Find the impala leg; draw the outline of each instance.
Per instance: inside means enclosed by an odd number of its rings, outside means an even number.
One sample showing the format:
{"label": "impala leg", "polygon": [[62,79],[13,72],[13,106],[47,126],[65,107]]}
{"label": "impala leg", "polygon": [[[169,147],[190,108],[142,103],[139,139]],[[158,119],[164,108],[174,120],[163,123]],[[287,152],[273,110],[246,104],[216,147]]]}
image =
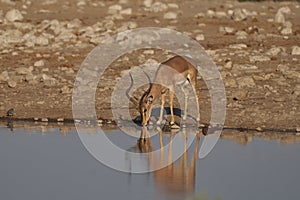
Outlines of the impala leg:
{"label": "impala leg", "polygon": [[196,76],[192,78],[191,83],[193,89],[194,95],[195,93],[196,103],[198,115],[197,120],[199,123],[200,119],[200,113],[199,102],[199,98],[198,100],[199,96],[199,90],[197,82],[197,78]]}
{"label": "impala leg", "polygon": [[169,100],[170,108],[171,116],[171,120],[170,124],[172,125],[176,123],[173,122],[175,121],[174,118],[173,103],[174,93],[172,89],[169,90],[169,94],[170,102]]}
{"label": "impala leg", "polygon": [[187,87],[183,86],[182,89],[183,93],[184,91],[185,98],[184,113],[183,117],[183,121],[186,121],[187,117],[188,109],[188,104],[189,90]]}
{"label": "impala leg", "polygon": [[165,102],[165,97],[166,93],[162,93],[161,98],[161,103],[160,116],[158,121],[157,124],[160,125],[162,121],[163,115],[164,106]]}

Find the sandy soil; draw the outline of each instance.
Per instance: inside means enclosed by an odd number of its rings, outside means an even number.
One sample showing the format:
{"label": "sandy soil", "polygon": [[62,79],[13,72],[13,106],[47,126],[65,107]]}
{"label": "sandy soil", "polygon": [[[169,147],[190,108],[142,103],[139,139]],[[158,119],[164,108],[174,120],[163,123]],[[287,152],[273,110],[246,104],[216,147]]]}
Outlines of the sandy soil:
{"label": "sandy soil", "polygon": [[[0,111],[0,116],[5,117],[7,109],[14,108],[14,118],[32,118],[72,119],[72,90],[74,81],[81,64],[89,52],[107,37],[121,31],[138,27],[168,27],[187,34],[194,39],[198,38],[199,42],[213,59],[220,71],[225,84],[227,99],[227,115],[225,125],[231,127],[257,128],[292,129],[300,128],[300,57],[295,46],[300,46],[300,4],[296,2],[258,2],[260,3],[215,0],[211,1],[146,1],[128,1],[124,0],[116,1],[73,0],[59,1],[55,0],[27,1],[8,1],[0,1]],[[127,54],[114,62],[106,72],[105,76],[99,85],[96,95],[96,108],[99,119],[113,120],[110,105],[110,97],[116,82],[122,71],[145,62],[150,58],[160,62],[166,60],[167,55],[158,50],[149,55],[140,51]],[[200,100],[202,123],[208,123],[210,118],[210,98],[205,84],[199,76],[201,93]],[[11,19],[7,14],[11,9],[16,9],[21,12],[22,19],[15,14]],[[285,22],[276,22],[275,17],[281,7]],[[234,14],[238,15],[239,8],[246,9],[242,11],[241,19],[235,19]],[[169,12],[171,19],[164,15]]]}

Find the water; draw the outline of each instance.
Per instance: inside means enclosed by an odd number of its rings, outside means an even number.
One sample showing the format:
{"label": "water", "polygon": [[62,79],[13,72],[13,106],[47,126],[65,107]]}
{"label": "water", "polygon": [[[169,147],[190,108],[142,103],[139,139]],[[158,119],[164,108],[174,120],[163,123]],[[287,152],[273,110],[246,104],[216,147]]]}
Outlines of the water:
{"label": "water", "polygon": [[[233,140],[221,138],[209,156],[201,160],[193,156],[197,154],[195,141],[193,142],[185,158],[180,159],[168,168],[153,173],[139,174],[131,174],[119,172],[109,168],[99,162],[90,155],[81,143],[77,133],[72,129],[65,135],[61,134],[58,129],[48,129],[44,132],[20,129],[12,131],[4,127],[0,128],[0,199],[11,200],[19,199],[26,200],[46,200],[61,199],[66,200],[99,199],[150,200],[157,199],[223,199],[227,200],[244,199],[263,199],[280,200],[285,199],[296,200],[300,198],[299,190],[300,186],[300,155],[300,143],[295,143],[287,145],[279,144],[277,140],[266,140],[256,137],[245,145],[239,144]],[[136,146],[137,142],[136,138],[126,137],[118,131],[110,131],[106,134],[112,140],[123,145],[124,149]],[[170,135],[164,133],[163,138],[165,142],[169,141]],[[153,149],[160,143],[153,141]]]}

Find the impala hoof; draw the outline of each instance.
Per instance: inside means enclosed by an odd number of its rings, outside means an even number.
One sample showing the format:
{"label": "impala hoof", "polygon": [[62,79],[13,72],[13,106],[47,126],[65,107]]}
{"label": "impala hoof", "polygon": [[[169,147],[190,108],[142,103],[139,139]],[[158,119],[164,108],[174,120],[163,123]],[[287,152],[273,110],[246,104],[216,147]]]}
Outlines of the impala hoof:
{"label": "impala hoof", "polygon": [[176,125],[178,124],[172,123],[170,125],[171,130],[172,129],[180,129],[180,126]]}
{"label": "impala hoof", "polygon": [[156,123],[157,125],[161,125],[161,121],[157,121]]}

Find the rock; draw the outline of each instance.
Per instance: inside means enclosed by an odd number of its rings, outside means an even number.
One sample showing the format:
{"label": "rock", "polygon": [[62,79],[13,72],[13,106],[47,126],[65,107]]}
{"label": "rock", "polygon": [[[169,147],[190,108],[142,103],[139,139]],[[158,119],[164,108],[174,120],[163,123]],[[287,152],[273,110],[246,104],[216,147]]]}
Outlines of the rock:
{"label": "rock", "polygon": [[238,37],[236,38],[240,40],[241,39],[247,39],[248,33],[244,31],[238,31],[234,34]]}
{"label": "rock", "polygon": [[273,20],[277,23],[284,23],[285,21],[284,13],[285,14],[290,14],[291,12],[290,8],[288,7],[283,7],[279,8],[275,16],[275,20]]}
{"label": "rock", "polygon": [[15,6],[16,3],[14,1],[10,0],[1,0],[1,3],[5,3],[12,6]]}
{"label": "rock", "polygon": [[9,10],[6,14],[5,17],[8,21],[13,22],[18,21],[22,21],[23,19],[23,17],[20,11],[16,9],[11,9],[13,10]]}
{"label": "rock", "polygon": [[179,5],[174,3],[168,3],[168,7],[172,9],[178,9],[179,7]]}
{"label": "rock", "polygon": [[207,17],[208,17],[212,18],[215,17],[215,11],[211,10],[207,10],[207,14],[206,12]]}
{"label": "rock", "polygon": [[120,14],[125,15],[131,15],[132,13],[132,9],[130,8],[126,8],[128,9],[124,9],[120,11]]}
{"label": "rock", "polygon": [[37,83],[36,78],[36,76],[35,76],[30,73],[31,74],[27,74],[25,77],[25,81],[30,82],[28,83],[33,84]]}
{"label": "rock", "polygon": [[36,61],[34,64],[35,67],[43,67],[45,65],[43,60],[38,60],[40,61]]}
{"label": "rock", "polygon": [[249,87],[254,87],[256,85],[252,77],[242,77],[244,78],[240,78],[236,81],[238,81],[238,84],[240,88]]}
{"label": "rock", "polygon": [[148,54],[153,55],[154,54],[154,50],[150,49],[146,50],[145,51],[144,49],[143,54]]}
{"label": "rock", "polygon": [[284,14],[291,14],[291,9],[289,7],[285,6],[286,7],[282,7],[278,9],[278,12],[280,12]]}
{"label": "rock", "polygon": [[267,56],[259,55],[256,56],[250,56],[249,58],[250,62],[254,63],[255,62],[264,62],[272,60]]}
{"label": "rock", "polygon": [[57,118],[57,122],[64,122],[64,118]]}
{"label": "rock", "polygon": [[77,37],[71,30],[67,29],[60,29],[60,33],[59,34],[55,39],[57,41],[61,40],[66,42],[69,41],[73,39],[77,39]]}
{"label": "rock", "polygon": [[236,29],[231,27],[222,27],[222,25],[219,29],[219,32],[223,34],[229,35],[233,35],[236,31]]}
{"label": "rock", "polygon": [[227,61],[224,67],[225,67],[225,68],[230,70],[231,68],[232,70],[232,61],[228,61],[228,63]]}
{"label": "rock", "polygon": [[41,121],[44,122],[48,122],[48,118],[42,118]]}
{"label": "rock", "polygon": [[198,34],[196,37],[197,42],[198,41],[202,41],[206,39],[205,38],[203,34]]}
{"label": "rock", "polygon": [[7,71],[3,71],[0,75],[0,81],[8,81],[9,79],[9,75]]}
{"label": "rock", "polygon": [[298,46],[294,46],[293,45],[291,54],[294,55],[300,55],[300,47]]}
{"label": "rock", "polygon": [[52,77],[47,76],[49,75],[43,74],[42,73],[41,81],[44,82],[45,86],[46,86],[50,87],[55,85],[56,83],[56,79]]}
{"label": "rock", "polygon": [[82,21],[80,19],[76,18],[72,20],[68,22],[67,21],[66,27],[69,29],[73,29],[77,28],[77,29],[81,27],[82,25]]}
{"label": "rock", "polygon": [[292,23],[289,21],[287,21],[283,23],[284,28],[281,30],[281,34],[283,35],[287,35],[292,34]]}
{"label": "rock", "polygon": [[292,27],[292,23],[289,21],[287,21],[283,23],[283,26],[286,27]]}
{"label": "rock", "polygon": [[254,70],[258,69],[258,67],[254,65],[248,64],[235,64],[233,67],[234,70]]}
{"label": "rock", "polygon": [[20,67],[16,69],[16,73],[19,75],[26,75],[31,73],[32,69],[30,68],[22,67]]}
{"label": "rock", "polygon": [[227,14],[225,12],[221,11],[217,11],[216,13],[215,11],[215,16],[218,18],[226,18],[227,16]]}
{"label": "rock", "polygon": [[38,36],[40,37],[35,37],[34,43],[40,46],[45,46],[49,44],[49,41],[46,37],[42,36]]}
{"label": "rock", "polygon": [[72,88],[71,90],[68,86],[64,86],[60,89],[60,93],[64,94],[68,94],[72,93]]}
{"label": "rock", "polygon": [[282,47],[273,47],[265,53],[268,55],[271,56],[276,56],[282,51]]}
{"label": "rock", "polygon": [[283,97],[276,97],[272,99],[274,100],[272,101],[277,102],[284,102],[287,100]]}
{"label": "rock", "polygon": [[289,68],[287,65],[279,64],[277,67],[277,71],[279,71],[284,74],[288,73],[290,69]]}
{"label": "rock", "polygon": [[14,80],[9,80],[8,83],[7,83],[10,88],[15,88],[17,84]]}
{"label": "rock", "polygon": [[143,5],[146,7],[151,7],[153,0],[144,0]]}
{"label": "rock", "polygon": [[194,17],[198,19],[200,18],[204,18],[205,16],[205,14],[200,12],[200,13],[195,14]]}
{"label": "rock", "polygon": [[247,17],[246,10],[244,9],[236,8],[238,9],[234,9],[231,17],[234,21],[243,21],[247,19]]}
{"label": "rock", "polygon": [[242,49],[247,48],[247,45],[245,44],[233,44],[228,46],[230,47],[228,48],[235,49]]}
{"label": "rock", "polygon": [[165,4],[161,2],[155,2],[155,3],[151,5],[150,10],[152,12],[162,12],[167,10],[168,8],[169,7]]}
{"label": "rock", "polygon": [[279,64],[277,68],[277,71],[280,71],[286,78],[291,79],[296,79],[296,80],[300,78],[300,73],[296,71],[291,70],[287,65]]}
{"label": "rock", "polygon": [[275,21],[277,23],[284,23],[285,22],[285,18],[283,14],[284,13],[278,12],[277,12],[275,16],[274,22]]}
{"label": "rock", "polygon": [[237,87],[237,83],[235,79],[226,79],[224,83],[225,83],[225,87],[236,88]]}
{"label": "rock", "polygon": [[176,19],[178,14],[174,12],[168,12],[164,14],[164,19],[166,19],[171,20]]}
{"label": "rock", "polygon": [[78,0],[76,5],[79,7],[86,6],[87,3],[83,0]]}
{"label": "rock", "polygon": [[300,73],[296,71],[291,70],[291,71],[288,72],[284,74],[286,78],[291,79],[299,80],[300,78]]}
{"label": "rock", "polygon": [[258,127],[257,126],[256,131],[261,132],[264,130],[260,127]]}

